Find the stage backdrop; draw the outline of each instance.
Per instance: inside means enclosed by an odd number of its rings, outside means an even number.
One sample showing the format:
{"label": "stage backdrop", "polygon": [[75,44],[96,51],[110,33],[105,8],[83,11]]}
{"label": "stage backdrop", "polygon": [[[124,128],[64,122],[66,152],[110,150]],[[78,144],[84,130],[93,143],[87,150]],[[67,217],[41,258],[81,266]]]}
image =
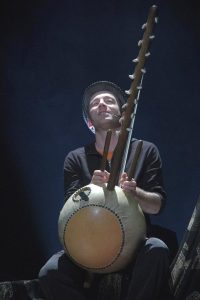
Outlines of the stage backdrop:
{"label": "stage backdrop", "polygon": [[68,151],[91,141],[93,137],[88,131],[82,120],[81,101],[84,88],[94,81],[101,80],[110,80],[120,85],[124,90],[130,88],[130,81],[128,77],[134,70],[132,59],[136,57],[138,52],[137,42],[142,36],[141,26],[146,20],[149,9],[152,4],[157,4],[159,8],[159,22],[155,30],[156,39],[153,41],[135,123],[134,137],[154,142],[159,147],[163,162],[163,168],[168,199],[166,208],[162,215],[153,218],[153,222],[176,231],[180,241],[191,215],[200,190],[199,183],[200,173],[199,136],[200,120],[199,116],[200,102],[199,98],[200,80],[200,13],[197,7],[198,1],[168,0],[163,1],[137,0],[91,0],[59,1],[51,0],[11,1],[1,0],[1,39],[0,43],[1,75],[0,89],[1,99],[0,119],[1,123],[1,185],[0,232],[1,236],[0,259],[0,280],[33,278],[47,258],[61,247],[58,240],[57,223],[59,212],[63,204],[63,161]]}

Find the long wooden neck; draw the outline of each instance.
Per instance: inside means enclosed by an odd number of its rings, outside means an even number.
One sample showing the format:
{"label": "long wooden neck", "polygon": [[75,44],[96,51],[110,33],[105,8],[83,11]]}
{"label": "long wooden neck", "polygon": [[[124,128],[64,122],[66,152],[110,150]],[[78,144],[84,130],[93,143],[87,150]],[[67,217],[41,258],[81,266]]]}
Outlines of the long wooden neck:
{"label": "long wooden neck", "polygon": [[123,158],[124,152],[128,139],[129,131],[131,130],[130,126],[135,106],[137,103],[138,93],[140,89],[140,85],[143,73],[144,73],[144,66],[146,59],[150,54],[148,51],[150,40],[155,36],[152,36],[153,29],[156,21],[157,8],[154,4],[150,9],[148,17],[147,22],[143,27],[145,30],[142,40],[139,42],[139,46],[141,46],[138,56],[134,61],[136,65],[132,78],[134,79],[131,85],[129,92],[129,98],[128,98],[124,115],[117,145],[115,151],[112,164],[111,171],[107,187],[108,190],[113,190],[116,184],[118,184],[119,176],[121,168],[121,163]]}

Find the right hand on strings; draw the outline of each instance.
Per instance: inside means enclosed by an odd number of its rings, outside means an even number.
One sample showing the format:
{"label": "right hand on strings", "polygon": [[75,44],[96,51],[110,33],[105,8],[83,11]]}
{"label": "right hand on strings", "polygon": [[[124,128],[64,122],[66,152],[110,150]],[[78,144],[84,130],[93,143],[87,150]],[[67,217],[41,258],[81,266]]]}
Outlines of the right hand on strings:
{"label": "right hand on strings", "polygon": [[105,170],[103,171],[99,170],[95,170],[92,177],[91,183],[94,184],[101,186],[106,183],[107,183],[110,175],[110,173]]}

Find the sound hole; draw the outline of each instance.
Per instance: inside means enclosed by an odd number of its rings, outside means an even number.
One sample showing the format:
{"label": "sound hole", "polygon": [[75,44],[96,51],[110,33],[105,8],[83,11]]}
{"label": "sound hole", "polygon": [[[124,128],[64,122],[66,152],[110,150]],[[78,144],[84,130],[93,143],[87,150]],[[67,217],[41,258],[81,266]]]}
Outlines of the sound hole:
{"label": "sound hole", "polygon": [[89,200],[89,196],[91,192],[91,188],[87,187],[84,187],[80,189],[76,192],[75,193],[73,197],[73,201],[76,202],[80,201],[82,200],[87,201]]}

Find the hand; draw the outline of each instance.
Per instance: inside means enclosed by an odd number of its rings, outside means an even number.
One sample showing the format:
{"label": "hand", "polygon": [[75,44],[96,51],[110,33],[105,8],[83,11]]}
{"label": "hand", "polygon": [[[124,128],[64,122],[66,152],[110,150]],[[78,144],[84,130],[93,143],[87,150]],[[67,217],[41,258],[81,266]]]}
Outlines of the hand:
{"label": "hand", "polygon": [[136,194],[136,189],[137,185],[135,180],[134,179],[130,180],[128,180],[128,177],[126,172],[124,172],[121,177],[120,181],[120,185],[123,190],[125,191],[129,191],[133,193],[134,194]]}
{"label": "hand", "polygon": [[108,181],[110,174],[110,173],[105,170],[106,171],[96,170],[95,170],[92,177],[91,183],[98,185],[100,185],[100,186],[108,182]]}

